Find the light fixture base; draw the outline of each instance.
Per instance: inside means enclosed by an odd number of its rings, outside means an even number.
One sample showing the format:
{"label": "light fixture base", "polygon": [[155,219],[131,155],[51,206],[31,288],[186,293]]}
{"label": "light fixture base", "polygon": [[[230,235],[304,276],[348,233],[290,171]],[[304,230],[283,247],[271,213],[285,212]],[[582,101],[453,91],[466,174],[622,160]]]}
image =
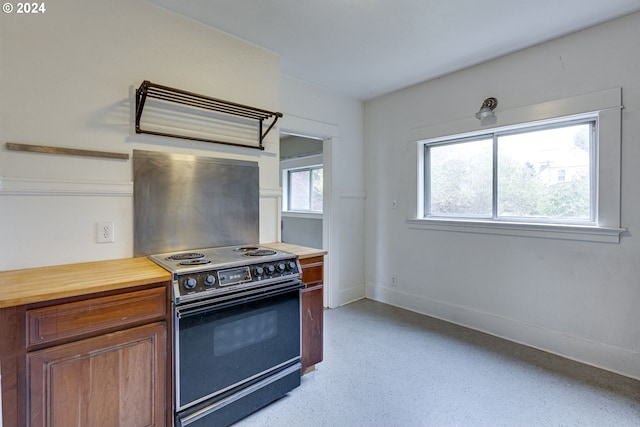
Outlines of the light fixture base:
{"label": "light fixture base", "polygon": [[479,111],[474,116],[481,121],[481,125],[483,126],[495,124],[497,122],[497,118],[493,111],[496,107],[498,103],[497,99],[493,97],[489,97],[483,101],[483,103]]}

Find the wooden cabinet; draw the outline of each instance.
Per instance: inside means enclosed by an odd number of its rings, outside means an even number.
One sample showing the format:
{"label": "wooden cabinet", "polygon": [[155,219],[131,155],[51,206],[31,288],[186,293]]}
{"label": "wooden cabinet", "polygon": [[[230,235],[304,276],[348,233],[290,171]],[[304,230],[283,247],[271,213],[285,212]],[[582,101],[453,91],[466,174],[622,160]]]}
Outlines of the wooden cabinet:
{"label": "wooden cabinet", "polygon": [[323,360],[323,311],[324,307],[323,300],[323,279],[324,261],[323,256],[316,256],[299,260],[302,268],[302,280],[305,284],[305,288],[302,291],[302,370],[303,374],[308,372],[314,369],[315,365]]}
{"label": "wooden cabinet", "polygon": [[28,420],[31,427],[116,426],[160,426],[165,424],[165,339],[166,329],[164,323],[157,322],[151,324],[27,353],[28,403]]}
{"label": "wooden cabinet", "polygon": [[112,328],[120,328],[136,323],[164,317],[166,312],[166,290],[162,287],[100,297],[26,310],[28,333],[26,346],[30,347],[40,344],[52,343],[68,338],[79,337],[108,330]]}
{"label": "wooden cabinet", "polygon": [[8,400],[3,396],[3,401],[12,403],[4,415],[4,425],[25,425],[35,427],[164,426],[170,423],[168,402],[170,386],[168,319],[168,284],[164,282],[137,288],[133,290],[111,292],[10,308],[0,310],[0,320],[9,322],[0,326],[3,334],[12,329],[7,346],[2,352],[3,393],[10,388],[5,381],[5,366],[15,369],[9,381],[15,385]]}

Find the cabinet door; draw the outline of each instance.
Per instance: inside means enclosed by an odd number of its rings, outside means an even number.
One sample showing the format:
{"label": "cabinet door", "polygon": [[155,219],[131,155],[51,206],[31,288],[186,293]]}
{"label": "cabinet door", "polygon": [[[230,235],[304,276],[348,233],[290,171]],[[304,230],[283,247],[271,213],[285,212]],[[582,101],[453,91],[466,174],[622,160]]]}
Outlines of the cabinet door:
{"label": "cabinet door", "polygon": [[165,426],[166,370],[166,325],[159,322],[45,349],[27,354],[28,400],[28,416],[31,427],[47,427],[154,426]]}
{"label": "cabinet door", "polygon": [[309,368],[323,360],[323,285],[302,289],[302,369],[303,373]]}

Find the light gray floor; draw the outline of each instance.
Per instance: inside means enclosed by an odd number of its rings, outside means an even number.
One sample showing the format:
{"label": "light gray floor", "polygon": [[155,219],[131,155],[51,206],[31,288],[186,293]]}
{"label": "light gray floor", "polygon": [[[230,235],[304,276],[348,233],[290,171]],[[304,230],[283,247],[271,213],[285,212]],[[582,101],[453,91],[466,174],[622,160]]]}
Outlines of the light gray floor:
{"label": "light gray floor", "polygon": [[301,386],[279,400],[235,424],[235,427],[270,426],[333,427],[362,426],[370,427],[451,426],[526,427],[549,426],[640,426],[640,382],[451,324],[369,300],[363,300],[339,308],[325,311],[325,336],[324,361],[312,372],[303,377]]}

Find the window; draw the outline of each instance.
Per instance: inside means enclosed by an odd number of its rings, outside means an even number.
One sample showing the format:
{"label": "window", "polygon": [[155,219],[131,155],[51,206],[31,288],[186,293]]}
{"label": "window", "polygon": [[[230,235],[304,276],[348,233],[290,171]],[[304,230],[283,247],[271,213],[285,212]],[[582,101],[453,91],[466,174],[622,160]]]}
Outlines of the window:
{"label": "window", "polygon": [[[438,123],[432,123],[410,129],[407,135],[417,157],[410,157],[412,178],[408,183],[416,196],[409,204],[405,222],[411,230],[421,230],[510,236],[606,243],[619,243],[626,230],[621,224],[621,190],[622,92],[620,87],[498,111],[500,127],[479,129],[478,121],[472,117]],[[527,210],[533,205],[515,204],[518,199],[518,191],[531,195],[531,190],[520,190],[515,179],[509,182],[498,174],[507,172],[507,165],[499,156],[509,153],[509,142],[520,147],[542,148],[540,143],[514,143],[518,134],[524,139],[535,132],[567,127],[584,124],[590,131],[580,143],[573,142],[572,149],[583,149],[583,155],[570,157],[571,161],[589,156],[588,169],[570,162],[562,166],[562,155],[555,156],[556,163],[543,164],[530,160],[530,172],[540,176],[540,167],[551,167],[546,176],[548,180],[544,186],[535,182],[535,188],[549,190],[538,194],[535,200],[550,199],[554,191],[565,190],[567,194],[581,183],[581,198],[575,199],[571,209],[562,209],[562,215],[541,215],[543,204],[536,205],[537,210]],[[483,139],[491,140],[491,159],[488,165],[491,171],[491,183],[488,192],[491,203],[490,215],[485,205],[477,203],[472,207],[484,213],[478,214],[466,206],[470,199],[458,205],[468,209],[466,213],[453,211],[438,213],[432,211],[431,192],[438,189],[431,186],[431,155],[437,148],[475,142],[461,147],[481,150]],[[480,187],[474,180],[486,177],[478,165],[472,172],[468,163],[466,168],[455,170],[455,174],[478,175],[466,182],[467,187],[476,188]],[[589,215],[584,214],[584,189],[587,182],[589,195]],[[467,194],[469,189],[453,187],[461,194]],[[555,208],[562,208],[561,198],[556,198]],[[561,168],[565,171],[562,179]],[[440,209],[447,207],[441,203]]]}
{"label": "window", "polygon": [[285,175],[287,191],[286,196],[286,211],[308,212],[321,213],[323,206],[323,170],[322,166],[315,166],[303,168],[285,170]]}
{"label": "window", "polygon": [[557,173],[557,181],[560,182],[564,182],[566,178],[566,171],[563,169],[559,169]]}
{"label": "window", "polygon": [[597,183],[596,160],[596,117],[592,116],[579,119],[560,119],[540,125],[531,125],[494,129],[490,132],[469,137],[452,137],[424,143],[424,216],[434,218],[469,218],[501,221],[584,224],[594,225],[597,217],[596,194]]}

